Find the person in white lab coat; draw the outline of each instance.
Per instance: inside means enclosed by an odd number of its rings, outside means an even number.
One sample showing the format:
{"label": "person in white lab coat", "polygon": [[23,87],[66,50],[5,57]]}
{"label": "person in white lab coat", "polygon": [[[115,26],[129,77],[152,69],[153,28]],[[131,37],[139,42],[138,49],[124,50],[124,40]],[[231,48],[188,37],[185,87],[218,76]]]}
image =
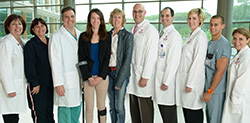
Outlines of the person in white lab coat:
{"label": "person in white lab coat", "polygon": [[185,120],[186,123],[202,123],[203,121],[203,109],[202,111],[203,105],[202,98],[204,90],[205,76],[205,61],[207,49],[207,46],[208,42],[206,34],[201,29],[202,24],[205,19],[205,14],[202,9],[198,8],[196,8],[189,11],[187,19],[187,23],[190,28],[192,31],[191,33],[186,40],[185,44],[182,48],[182,55],[180,63],[177,74],[176,83],[176,102],[177,106],[179,106],[183,107],[183,111]]}
{"label": "person in white lab coat", "polygon": [[182,39],[180,34],[179,33],[174,27],[172,24],[174,17],[174,13],[173,9],[169,7],[165,7],[161,12],[161,22],[163,26],[163,28],[160,33],[160,37],[158,47],[158,56],[156,64],[156,69],[154,81],[154,88],[152,97],[154,101],[158,104],[159,109],[164,123],[177,123],[177,117],[175,93],[175,86],[176,74],[179,64],[181,56],[182,43]]}
{"label": "person in white lab coat", "polygon": [[139,123],[152,123],[153,121],[154,112],[153,103],[151,99],[152,94],[151,89],[153,85],[152,86],[153,75],[155,66],[156,58],[157,60],[158,43],[159,39],[158,32],[149,22],[149,21],[145,19],[146,11],[143,5],[139,3],[138,3],[134,5],[133,10],[133,18],[135,22],[135,26],[133,27],[132,31],[134,35],[134,43],[132,56],[130,81],[128,87],[128,91],[127,91],[130,95],[130,108],[131,118],[132,122]]}
{"label": "person in white lab coat", "polygon": [[24,20],[20,15],[12,14],[5,19],[4,24],[4,30],[6,34],[6,36],[1,39],[0,44],[0,100],[0,114],[2,114],[4,122],[7,123],[18,123],[19,119],[19,113],[25,113],[27,108],[26,89],[26,83],[27,83],[24,72],[23,50],[24,42],[21,36],[25,31],[26,27],[26,24]]}
{"label": "person in white lab coat", "polygon": [[78,54],[77,56],[78,48],[78,39],[80,32],[74,27],[76,22],[75,17],[75,12],[74,8],[68,6],[63,8],[61,12],[63,24],[60,29],[53,33],[49,41],[48,49],[49,51],[49,58],[51,66],[54,89],[54,104],[58,106],[58,123],[74,123],[79,122],[79,118],[81,110],[81,103],[80,80],[76,66],[75,66],[78,61]]}
{"label": "person in white lab coat", "polygon": [[227,83],[226,96],[222,118],[222,123],[250,123],[250,116],[249,118],[250,112],[250,81],[250,50],[249,45],[250,37],[250,33],[248,29],[242,27],[234,30],[232,34],[233,38],[233,44],[235,48],[237,51],[237,53],[231,61],[229,65],[228,70]]}

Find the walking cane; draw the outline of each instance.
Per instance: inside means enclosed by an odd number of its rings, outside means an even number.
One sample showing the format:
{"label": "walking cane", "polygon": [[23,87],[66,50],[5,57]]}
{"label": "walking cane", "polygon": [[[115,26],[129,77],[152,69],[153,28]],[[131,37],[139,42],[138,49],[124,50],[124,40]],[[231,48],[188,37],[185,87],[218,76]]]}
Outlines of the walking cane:
{"label": "walking cane", "polygon": [[80,77],[80,88],[82,96],[82,123],[84,123],[84,87],[83,80],[84,82],[80,68],[81,66],[86,65],[87,65],[87,61],[83,61],[78,63],[77,62],[76,66],[78,73]]}

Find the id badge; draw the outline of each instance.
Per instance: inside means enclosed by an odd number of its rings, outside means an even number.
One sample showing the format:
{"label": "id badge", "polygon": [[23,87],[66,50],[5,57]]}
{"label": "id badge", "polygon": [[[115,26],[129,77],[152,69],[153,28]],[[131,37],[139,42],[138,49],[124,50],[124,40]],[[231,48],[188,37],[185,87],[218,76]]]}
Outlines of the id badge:
{"label": "id badge", "polygon": [[211,65],[211,59],[206,59],[205,64],[209,66]]}
{"label": "id badge", "polygon": [[160,58],[164,58],[165,56],[165,52],[161,51],[159,54]]}

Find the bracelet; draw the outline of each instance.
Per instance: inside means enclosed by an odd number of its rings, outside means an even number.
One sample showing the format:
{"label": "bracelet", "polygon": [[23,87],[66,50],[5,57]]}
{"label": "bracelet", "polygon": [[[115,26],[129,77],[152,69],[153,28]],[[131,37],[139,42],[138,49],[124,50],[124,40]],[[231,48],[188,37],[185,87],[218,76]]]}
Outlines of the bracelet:
{"label": "bracelet", "polygon": [[213,94],[215,92],[211,89],[208,89],[207,91],[208,93]]}

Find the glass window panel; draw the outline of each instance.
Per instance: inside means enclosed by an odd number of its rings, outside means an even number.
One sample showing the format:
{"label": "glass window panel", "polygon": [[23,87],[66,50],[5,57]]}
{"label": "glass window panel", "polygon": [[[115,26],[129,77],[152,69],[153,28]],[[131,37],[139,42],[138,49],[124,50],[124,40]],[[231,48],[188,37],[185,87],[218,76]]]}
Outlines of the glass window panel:
{"label": "glass window panel", "polygon": [[37,1],[37,5],[60,5],[60,0],[35,0]]}
{"label": "glass window panel", "polygon": [[218,3],[217,0],[204,0],[203,3],[203,7],[205,11],[206,12],[210,14],[210,16],[208,17],[205,18],[208,19],[208,22],[212,16],[217,14],[217,7]]}
{"label": "glass window panel", "polygon": [[[159,22],[159,2],[153,2],[151,3],[143,3],[143,4],[145,7],[146,12],[147,10],[146,14],[146,18],[151,22]],[[128,22],[134,22],[132,15],[133,7],[136,4],[134,3],[127,3],[129,4],[125,4],[125,10],[127,21]],[[150,9],[152,8],[153,5],[154,7],[154,9]]]}
{"label": "glass window panel", "polygon": [[158,30],[159,30],[159,24],[151,24]]}
{"label": "glass window panel", "polygon": [[23,1],[13,1],[13,5],[14,7],[17,6],[34,6],[34,4],[33,0],[27,0]]}
{"label": "glass window panel", "polygon": [[0,24],[0,29],[1,27],[0,34],[0,40],[6,35],[4,31],[4,25],[2,24]]}
{"label": "glass window panel", "polygon": [[234,47],[234,46],[230,49],[232,49],[231,56],[231,60],[237,53],[237,51]]}
{"label": "glass window panel", "polygon": [[75,0],[75,3],[78,4],[84,4],[89,3],[89,0]]}
{"label": "glass window panel", "polygon": [[4,2],[6,1],[1,1],[0,3],[0,7],[10,7],[10,2],[8,1]]}
{"label": "glass window panel", "polygon": [[[52,18],[55,19],[55,22],[58,23],[58,21],[56,21],[58,18],[60,21],[60,13],[59,9],[57,10],[59,11],[53,11],[49,9],[46,8],[48,7],[37,7],[37,15],[41,17],[41,18],[45,20],[45,22],[49,23],[47,22],[49,22],[48,18]],[[59,8],[59,6],[54,6],[54,8],[57,8],[58,7]]]}
{"label": "glass window panel", "polygon": [[107,23],[106,24],[106,30],[109,31],[113,28],[111,24]]}
{"label": "glass window panel", "polygon": [[160,1],[158,0],[123,0],[126,2],[132,2],[137,1],[135,2],[140,1]]}
{"label": "glass window panel", "polygon": [[183,42],[184,43],[186,39],[189,35],[191,31],[191,30],[187,24],[174,24],[174,25],[176,29],[180,34],[182,36]]}
{"label": "glass window panel", "polygon": [[104,16],[105,22],[109,23],[107,22],[109,22],[110,12],[114,10],[112,9],[118,8],[122,9],[122,4],[104,4],[100,5],[93,5],[92,8],[97,8],[101,10]]}
{"label": "glass window panel", "polygon": [[[209,23],[203,23],[202,28],[202,30],[206,33],[208,41],[212,39],[209,28]],[[209,19],[210,19],[210,18],[209,17]]]}
{"label": "glass window panel", "polygon": [[87,30],[86,29],[87,24],[76,24],[75,26],[78,30],[83,32]]}
{"label": "glass window panel", "polygon": [[47,24],[48,28],[48,32],[47,36],[49,37],[56,31],[60,28],[60,24]]}
{"label": "glass window panel", "polygon": [[134,25],[135,24],[125,24],[126,31],[127,29],[130,33],[132,29],[132,28]]}
{"label": "glass window panel", "polygon": [[27,8],[15,8],[14,10],[14,14],[21,15],[26,22],[27,23],[31,23],[33,16],[34,13],[32,12],[34,12],[33,9],[34,8],[25,7]]}
{"label": "glass window panel", "polygon": [[21,34],[21,39],[22,37],[25,41],[26,43],[32,36],[30,33],[30,29],[29,31],[30,27],[30,24],[26,24],[26,29],[24,33],[23,34],[22,36]]}
{"label": "glass window panel", "polygon": [[[4,21],[8,14],[7,9],[0,9],[0,23],[4,23]],[[1,29],[3,29],[2,27]]]}
{"label": "glass window panel", "polygon": [[[191,9],[196,8],[200,8],[201,6],[201,1],[178,1],[174,2],[162,2],[161,7],[162,9],[166,7],[170,7],[174,10],[175,16],[174,21],[185,21],[186,23],[187,15],[187,14]],[[193,5],[191,6],[186,6],[188,5]]]}
{"label": "glass window panel", "polygon": [[92,3],[99,3],[112,2],[122,2],[122,0],[107,0],[103,1],[99,0],[92,0]]}
{"label": "glass window panel", "polygon": [[234,11],[233,14],[233,21],[249,21],[250,19],[250,0],[234,0],[234,4],[233,11]]}
{"label": "glass window panel", "polygon": [[89,11],[89,5],[77,5],[76,8],[76,22],[79,23],[87,23],[87,18]]}
{"label": "glass window panel", "polygon": [[47,6],[43,7],[37,7],[38,16],[39,15],[43,15],[46,14],[44,15],[53,14],[60,14],[60,6]]}
{"label": "glass window panel", "polygon": [[[26,25],[26,32],[23,34],[25,40],[27,41],[27,40],[30,40],[32,37],[35,37],[30,33],[30,26],[31,26],[31,24],[28,24]],[[26,36],[26,35],[28,35]],[[26,38],[25,38],[26,37]]]}

